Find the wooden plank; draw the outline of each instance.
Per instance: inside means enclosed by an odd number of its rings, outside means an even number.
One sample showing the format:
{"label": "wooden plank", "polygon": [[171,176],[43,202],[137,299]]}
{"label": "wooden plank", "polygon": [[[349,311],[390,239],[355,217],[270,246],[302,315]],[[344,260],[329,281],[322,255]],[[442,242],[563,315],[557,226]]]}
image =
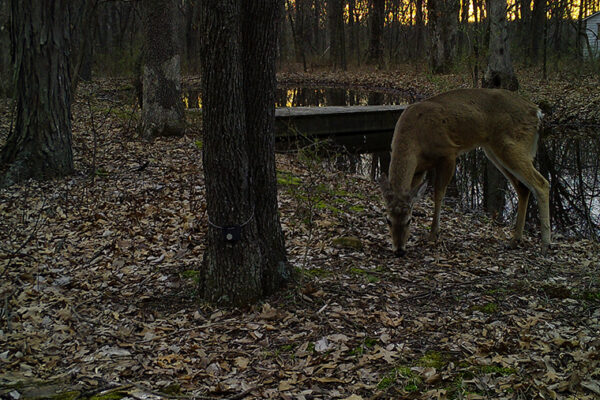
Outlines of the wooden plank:
{"label": "wooden plank", "polygon": [[406,105],[393,105],[389,106],[304,107],[282,108],[276,109],[276,137],[278,150],[291,150],[308,145],[315,141],[327,141],[332,144],[344,147],[346,151],[353,153],[368,153],[389,150],[395,124]]}

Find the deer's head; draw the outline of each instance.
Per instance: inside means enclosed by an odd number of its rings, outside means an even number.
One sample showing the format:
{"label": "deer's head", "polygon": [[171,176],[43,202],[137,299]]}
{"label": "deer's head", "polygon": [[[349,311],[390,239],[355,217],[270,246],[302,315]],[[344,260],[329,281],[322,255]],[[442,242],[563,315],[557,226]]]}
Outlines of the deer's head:
{"label": "deer's head", "polygon": [[380,180],[380,186],[383,196],[386,209],[386,220],[390,230],[392,242],[392,248],[395,255],[402,258],[406,253],[406,245],[410,232],[410,225],[412,218],[413,205],[423,191],[425,183],[417,186],[406,193],[398,193],[394,191],[387,177],[383,175]]}

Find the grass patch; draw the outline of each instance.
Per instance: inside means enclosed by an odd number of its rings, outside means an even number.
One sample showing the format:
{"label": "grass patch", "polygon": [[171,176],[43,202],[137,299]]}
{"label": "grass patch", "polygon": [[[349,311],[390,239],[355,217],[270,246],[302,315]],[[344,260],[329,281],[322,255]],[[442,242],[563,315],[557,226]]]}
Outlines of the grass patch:
{"label": "grass patch", "polygon": [[300,178],[296,176],[291,173],[284,171],[277,171],[277,182],[279,185],[290,186],[298,186],[303,182]]}
{"label": "grass patch", "polygon": [[498,310],[498,305],[495,303],[486,303],[486,304],[478,306],[472,306],[471,309],[473,311],[479,311],[485,314],[493,314],[497,312]]}
{"label": "grass patch", "polygon": [[423,367],[428,367],[435,368],[439,370],[443,368],[444,366],[448,364],[448,360],[446,356],[440,352],[434,351],[429,351],[417,361],[417,365]]}
{"label": "grass patch", "polygon": [[299,268],[297,269],[299,273],[311,278],[321,278],[328,277],[332,275],[332,272],[328,270],[321,268],[316,267],[318,268],[305,269]]}
{"label": "grass patch", "polygon": [[400,386],[406,392],[410,393],[419,391],[419,387],[422,383],[421,378],[414,374],[408,366],[398,366],[393,369],[382,377],[377,386],[378,390],[386,390],[392,387]]}
{"label": "grass patch", "polygon": [[600,290],[598,291],[584,291],[582,295],[582,298],[588,301],[600,301]]}
{"label": "grass patch", "polygon": [[196,283],[199,283],[200,281],[200,271],[196,270],[186,270],[181,273],[181,274],[183,278],[191,280]]}

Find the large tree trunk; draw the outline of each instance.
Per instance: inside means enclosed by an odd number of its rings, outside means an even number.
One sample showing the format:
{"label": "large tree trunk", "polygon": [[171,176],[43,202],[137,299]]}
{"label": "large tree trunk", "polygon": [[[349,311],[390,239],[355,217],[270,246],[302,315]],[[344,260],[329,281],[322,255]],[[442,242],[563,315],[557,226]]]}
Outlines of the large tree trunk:
{"label": "large tree trunk", "polygon": [[346,70],[347,68],[346,62],[345,41],[344,29],[343,2],[342,0],[328,0],[328,16],[330,36],[330,46],[331,64],[334,71],[339,69]]}
{"label": "large tree trunk", "polygon": [[283,236],[278,218],[274,150],[274,104],[276,24],[279,8],[277,0],[258,0],[251,2],[240,0],[204,0],[202,4],[202,25],[205,31],[203,47],[202,74],[204,140],[203,153],[209,222],[209,228],[200,289],[203,297],[209,301],[237,306],[247,305],[283,286],[291,277],[291,270],[286,260]]}
{"label": "large tree trunk", "polygon": [[458,16],[460,5],[459,0],[428,0],[428,20],[430,36],[429,62],[432,72],[437,73],[447,73],[452,67],[456,58],[457,48]]}
{"label": "large tree trunk", "polygon": [[369,12],[370,29],[369,48],[367,63],[369,64],[381,66],[383,65],[383,33],[385,18],[385,0],[371,0],[371,6]]}
{"label": "large tree trunk", "polygon": [[149,139],[159,136],[183,135],[185,128],[184,110],[181,96],[181,83],[179,37],[176,25],[176,5],[175,0],[143,0],[144,33],[144,61],[142,73],[143,95],[142,124],[144,138]]}
{"label": "large tree trunk", "polygon": [[289,282],[292,270],[287,261],[284,238],[279,219],[277,196],[277,184],[275,158],[275,128],[276,52],[278,25],[281,21],[279,0],[255,0],[251,2],[242,1],[243,57],[245,108],[248,152],[250,163],[250,173],[255,214],[258,231],[258,241],[261,251],[261,273],[262,297],[271,294]]}
{"label": "large tree trunk", "polygon": [[27,178],[51,178],[70,174],[73,170],[70,111],[71,104],[69,58],[70,41],[67,5],[64,0],[57,0],[52,2],[12,0],[11,4],[12,10],[12,40],[16,83],[15,93],[16,99],[16,119],[14,129],[10,133],[0,156],[0,164],[4,170],[0,179],[0,186],[7,186]]}
{"label": "large tree trunk", "polygon": [[[507,25],[506,18],[506,0],[488,0],[488,7],[490,27],[489,59],[487,68],[482,81],[482,87],[491,88],[501,88],[516,91],[518,88],[518,81],[514,73],[510,55]],[[502,217],[503,211],[505,207],[505,194],[507,190],[506,180],[500,171],[487,159],[486,170],[486,177],[484,185],[484,207],[489,214],[498,218]]]}

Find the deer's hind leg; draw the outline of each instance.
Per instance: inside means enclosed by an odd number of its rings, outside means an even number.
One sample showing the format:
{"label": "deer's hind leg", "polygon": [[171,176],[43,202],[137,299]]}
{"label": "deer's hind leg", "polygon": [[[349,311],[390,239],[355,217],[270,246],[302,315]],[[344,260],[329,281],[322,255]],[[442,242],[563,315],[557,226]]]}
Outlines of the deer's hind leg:
{"label": "deer's hind leg", "polygon": [[525,184],[524,184],[505,168],[500,160],[495,155],[492,151],[486,149],[486,155],[500,171],[511,183],[517,193],[518,199],[517,217],[510,245],[511,248],[516,248],[519,242],[521,241],[525,222],[528,203],[531,192]]}
{"label": "deer's hind leg", "polygon": [[503,154],[494,154],[497,160],[508,173],[519,182],[518,184],[512,183],[519,195],[519,204],[517,220],[517,225],[515,229],[515,237],[520,238],[518,234],[522,232],[522,227],[524,224],[527,205],[526,201],[522,200],[520,191],[524,193],[524,189],[520,189],[521,185],[533,192],[536,197],[538,204],[540,217],[542,246],[542,252],[547,252],[551,239],[551,233],[549,209],[549,182],[533,167],[533,155],[524,152],[518,148],[508,146],[503,149]]}

